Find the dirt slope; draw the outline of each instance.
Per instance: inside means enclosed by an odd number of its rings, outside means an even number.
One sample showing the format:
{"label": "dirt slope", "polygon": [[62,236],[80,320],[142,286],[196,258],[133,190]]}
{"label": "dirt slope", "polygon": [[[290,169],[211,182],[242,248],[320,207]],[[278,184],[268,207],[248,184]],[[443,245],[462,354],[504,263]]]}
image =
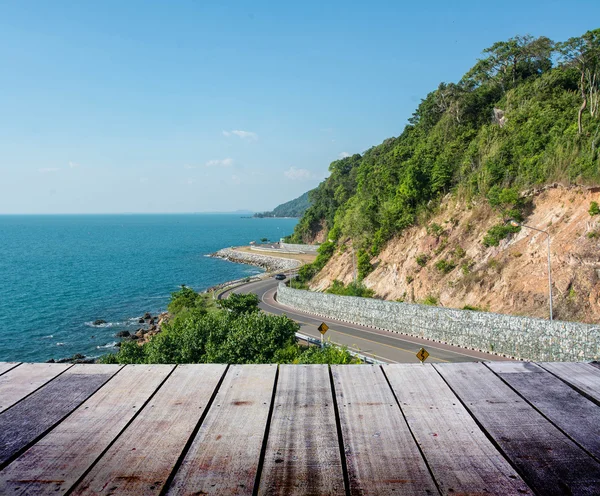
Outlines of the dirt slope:
{"label": "dirt slope", "polygon": [[[499,214],[483,202],[470,206],[448,199],[427,224],[438,223],[445,231],[439,236],[428,234],[425,226],[411,228],[400,237],[393,239],[373,262],[376,268],[363,282],[376,291],[378,297],[390,300],[400,299],[411,302],[422,302],[428,298],[445,307],[462,308],[466,305],[489,311],[546,318],[548,314],[548,289],[546,235],[525,228],[510,238],[502,241],[498,247],[487,248],[480,242],[488,229],[499,222]],[[549,231],[551,236],[551,254],[555,319],[600,323],[600,214],[593,217],[588,213],[591,201],[600,202],[600,189],[568,188],[556,185],[534,193],[532,210],[524,224]],[[314,280],[310,289],[325,290],[336,278],[348,284],[353,278],[352,249],[348,248],[344,253],[338,252]],[[457,265],[445,274],[434,265],[441,259]],[[415,259],[423,254],[430,258],[422,268]]]}

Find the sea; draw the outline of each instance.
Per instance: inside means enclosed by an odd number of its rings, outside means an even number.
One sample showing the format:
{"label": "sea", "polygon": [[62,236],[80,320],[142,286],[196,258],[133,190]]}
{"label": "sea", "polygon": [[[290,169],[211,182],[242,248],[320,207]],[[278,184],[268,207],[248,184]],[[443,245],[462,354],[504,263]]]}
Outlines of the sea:
{"label": "sea", "polygon": [[[77,353],[93,358],[116,350],[116,333],[122,330],[134,331],[139,327],[138,320],[146,311],[155,314],[165,310],[171,294],[184,284],[200,291],[220,283],[261,273],[259,268],[206,257],[221,248],[242,245],[265,238],[274,241],[292,232],[298,219],[278,218],[249,218],[231,214],[132,215],[80,215],[0,216],[0,361],[16,361],[29,362],[69,357]],[[105,324],[93,325],[99,319],[106,320]]]}

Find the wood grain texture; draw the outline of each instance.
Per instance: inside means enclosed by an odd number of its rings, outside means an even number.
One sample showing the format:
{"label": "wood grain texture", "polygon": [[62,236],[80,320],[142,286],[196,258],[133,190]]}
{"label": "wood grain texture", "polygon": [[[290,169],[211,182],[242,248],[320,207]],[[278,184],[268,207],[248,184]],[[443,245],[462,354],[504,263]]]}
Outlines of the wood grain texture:
{"label": "wood grain texture", "polygon": [[393,393],[380,367],[375,365],[340,365],[332,367],[335,392],[338,406],[349,480],[350,493],[360,495],[414,495],[419,494],[428,495],[439,494],[436,486],[399,408]]}
{"label": "wood grain texture", "polygon": [[600,404],[600,369],[585,363],[553,362],[544,362],[539,364],[543,368],[547,370],[594,400],[598,404]]}
{"label": "wood grain texture", "polygon": [[459,363],[455,364],[433,364],[485,431],[490,435],[514,465],[534,492],[547,495],[582,494],[597,494],[600,477],[600,464],[591,457],[520,397],[496,375],[482,363]]}
{"label": "wood grain texture", "polygon": [[168,495],[192,495],[200,494],[233,495],[252,494],[271,403],[277,369],[277,365],[235,365],[230,367],[215,399],[169,488]]}
{"label": "wood grain texture", "polygon": [[525,483],[479,428],[469,413],[431,365],[417,366],[410,364],[385,365],[383,368],[397,397],[409,425],[426,458],[442,494],[532,494]]}
{"label": "wood grain texture", "polygon": [[258,494],[303,495],[332,495],[345,493],[341,457],[338,440],[334,406],[328,367],[324,365],[280,365],[276,394]]}
{"label": "wood grain texture", "polygon": [[72,494],[87,494],[144,495],[159,494],[200,419],[226,369],[226,365],[180,365],[176,368],[156,394],[110,448],[76,487]]}
{"label": "wood grain texture", "polygon": [[173,369],[171,365],[136,365],[124,367],[104,386],[48,434],[0,472],[0,494],[61,494],[69,490],[110,444],[156,390]]}
{"label": "wood grain texture", "polygon": [[20,364],[20,362],[0,362],[0,375],[1,375],[10,370],[14,368]]}
{"label": "wood grain texture", "polygon": [[13,405],[72,366],[72,364],[36,363],[24,363],[16,367],[11,369],[0,376],[0,412],[5,411]]}
{"label": "wood grain texture", "polygon": [[4,467],[9,459],[35,441],[38,437],[51,428],[85,401],[115,374],[122,366],[116,365],[79,364],[72,367],[0,415],[0,468]]}
{"label": "wood grain texture", "polygon": [[509,370],[499,362],[488,364],[489,368],[498,375],[555,425],[568,435],[578,444],[598,459],[600,459],[600,407],[580,394],[555,376],[533,363],[516,362],[518,370],[513,367]]}

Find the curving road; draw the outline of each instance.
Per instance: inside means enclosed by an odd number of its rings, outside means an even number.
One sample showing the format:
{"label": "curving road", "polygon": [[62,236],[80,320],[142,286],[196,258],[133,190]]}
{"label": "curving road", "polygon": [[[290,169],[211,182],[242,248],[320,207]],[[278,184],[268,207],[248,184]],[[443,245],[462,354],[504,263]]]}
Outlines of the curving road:
{"label": "curving road", "polygon": [[284,314],[301,324],[301,333],[318,338],[320,334],[317,328],[322,321],[326,322],[329,328],[325,338],[336,344],[345,345],[350,349],[386,362],[395,363],[418,363],[415,353],[423,346],[430,354],[427,362],[457,362],[491,360],[507,360],[506,358],[413,337],[401,335],[388,331],[379,330],[359,325],[343,323],[334,319],[317,317],[307,313],[287,307],[278,303],[275,298],[278,281],[271,279],[261,281],[246,284],[224,293],[223,297],[227,296],[229,292],[242,293],[256,293],[261,301],[260,306],[265,312],[279,315]]}

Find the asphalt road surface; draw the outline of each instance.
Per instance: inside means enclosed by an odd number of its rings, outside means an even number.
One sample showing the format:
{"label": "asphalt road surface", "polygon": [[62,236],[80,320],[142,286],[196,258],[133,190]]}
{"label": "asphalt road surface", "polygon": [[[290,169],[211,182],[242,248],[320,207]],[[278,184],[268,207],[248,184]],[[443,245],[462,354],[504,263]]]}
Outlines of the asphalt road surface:
{"label": "asphalt road surface", "polygon": [[[336,344],[345,345],[350,349],[386,362],[395,363],[419,363],[416,354],[421,347],[425,348],[430,354],[426,361],[435,363],[446,362],[458,362],[492,360],[507,360],[507,358],[413,337],[401,335],[394,332],[379,330],[359,325],[349,324],[332,319],[319,317],[281,305],[275,299],[275,295],[279,281],[268,279],[262,281],[246,284],[230,291],[237,293],[256,293],[261,301],[260,306],[265,312],[279,315],[284,314],[301,324],[301,333],[317,338],[321,336],[317,328],[322,322],[328,323],[329,329],[324,338]],[[229,291],[224,293],[223,298],[228,295]]]}

